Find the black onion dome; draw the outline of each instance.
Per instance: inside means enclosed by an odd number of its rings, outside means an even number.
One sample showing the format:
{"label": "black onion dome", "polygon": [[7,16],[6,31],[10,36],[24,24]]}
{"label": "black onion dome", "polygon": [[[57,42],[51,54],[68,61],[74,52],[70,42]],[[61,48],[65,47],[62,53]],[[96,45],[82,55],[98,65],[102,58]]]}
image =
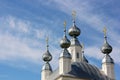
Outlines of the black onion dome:
{"label": "black onion dome", "polygon": [[107,37],[105,37],[104,43],[101,49],[102,53],[107,54],[111,53],[112,51],[112,46],[108,44],[110,43],[107,42],[107,38],[106,40]]}
{"label": "black onion dome", "polygon": [[44,61],[48,62],[52,60],[52,56],[49,51],[48,49],[46,52],[47,53],[44,53],[42,57]]}
{"label": "black onion dome", "polygon": [[73,25],[69,30],[68,32],[70,36],[71,36],[75,37],[80,35],[81,31],[75,24],[75,20],[73,24]]}
{"label": "black onion dome", "polygon": [[60,42],[61,49],[62,48],[68,48],[70,46],[70,42],[65,35]]}

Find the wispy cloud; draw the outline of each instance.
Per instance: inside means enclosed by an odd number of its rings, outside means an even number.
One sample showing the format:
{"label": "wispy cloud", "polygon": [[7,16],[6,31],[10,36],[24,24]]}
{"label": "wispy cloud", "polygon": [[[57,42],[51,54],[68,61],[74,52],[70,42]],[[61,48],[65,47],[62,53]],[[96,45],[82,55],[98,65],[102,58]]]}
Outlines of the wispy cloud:
{"label": "wispy cloud", "polygon": [[[120,30],[118,27],[120,24],[118,20],[113,17],[111,17],[107,14],[106,16],[106,13],[100,11],[101,9],[102,11],[104,7],[105,8],[106,5],[110,5],[112,1],[113,0],[109,1],[104,1],[104,3],[102,3],[98,1],[98,3],[93,3],[94,1],[91,3],[91,1],[85,1],[81,0],[77,1],[64,0],[66,1],[59,0],[61,1],[55,0],[54,1],[54,2],[59,5],[56,5],[58,9],[59,9],[69,15],[71,15],[71,11],[74,10],[78,11],[77,12],[77,18],[81,21],[82,21],[88,25],[88,29],[90,27],[94,30],[98,31],[101,35],[104,26],[107,26],[108,30],[108,35],[107,33],[109,40],[107,41],[111,43],[109,44],[112,44],[113,48],[113,53],[112,51],[111,55],[117,64],[120,64],[119,59],[120,58],[119,55],[120,51],[119,50],[119,44],[118,46],[120,38],[120,37],[117,36],[119,36],[118,29]],[[102,59],[103,56],[101,52],[100,51],[99,46],[94,46],[90,45],[92,46],[87,47],[85,53],[86,51],[87,55],[91,56],[98,59]],[[90,33],[89,35],[89,39],[94,35],[94,38],[92,38],[98,41],[98,42],[103,41],[103,37],[99,38],[101,37],[97,34],[95,34]],[[93,5],[97,4],[99,5],[96,5],[96,7]],[[101,44],[102,47],[102,43],[101,42]],[[96,12],[98,11],[99,13]],[[97,56],[99,57],[96,57]]]}
{"label": "wispy cloud", "polygon": [[[62,31],[64,30],[59,26],[63,26],[62,22],[66,17],[67,19],[68,25],[69,27],[72,23],[72,17],[70,18],[72,10],[76,10],[77,14],[76,18],[76,25],[80,28],[81,28],[82,33],[80,37],[79,36],[80,42],[84,42],[85,46],[85,55],[87,55],[92,60],[91,58],[97,59],[97,60],[101,61],[104,56],[105,55],[101,53],[100,48],[102,46],[103,42],[103,35],[102,30],[104,26],[106,26],[108,30],[107,31],[108,41],[113,48],[111,55],[117,65],[120,65],[120,60],[119,52],[120,54],[119,46],[120,40],[119,33],[120,29],[118,26],[120,25],[119,20],[119,12],[120,14],[118,3],[120,2],[116,0],[109,0],[107,1],[103,0],[99,1],[93,0],[90,1],[86,0],[52,0],[46,1],[48,2],[41,0],[30,1],[25,0],[27,1],[11,1],[1,1],[0,4],[1,4],[0,9],[1,10],[0,17],[0,63],[3,63],[13,67],[17,67],[26,69],[30,68],[35,70],[35,67],[33,67],[33,63],[39,67],[43,67],[40,65],[44,64],[42,57],[43,54],[46,50],[46,44],[45,40],[46,36],[49,36],[49,49],[51,53],[53,56],[53,60],[50,62],[54,68],[58,67],[58,59],[62,49],[59,46],[59,42],[63,34]],[[4,78],[4,73],[3,76]]]}
{"label": "wispy cloud", "polygon": [[[91,47],[87,47],[85,50],[85,55],[89,56],[90,57],[97,58],[95,59],[101,60],[102,63],[102,60],[105,55],[101,52],[100,48],[96,47],[97,46],[93,46]],[[114,47],[112,52],[110,54],[113,59],[114,59],[115,63],[119,64],[120,66],[120,62],[119,57],[120,59],[119,54],[119,48],[118,47]]]}
{"label": "wispy cloud", "polygon": [[[2,24],[0,35],[0,45],[1,43],[0,50],[0,61],[8,62],[8,60],[10,65],[15,65],[13,66],[17,65],[17,62],[21,61],[19,60],[30,62],[37,64],[41,64],[44,63],[40,61],[42,61],[42,56],[45,51],[46,51],[45,48],[46,50],[46,45],[45,40],[46,36],[49,36],[50,38],[50,51],[53,56],[54,57],[52,62],[50,62],[54,65],[52,66],[56,66],[57,68],[56,63],[57,65],[56,60],[58,60],[58,58],[57,54],[58,56],[60,51],[57,47],[53,46],[58,42],[57,40],[60,39],[56,36],[53,37],[52,31],[51,30],[46,28],[44,29],[42,29],[42,28],[38,30],[38,29],[33,27],[32,23],[28,22],[30,21],[21,20],[12,16],[8,16],[10,17],[5,17],[0,19],[2,21],[0,22],[5,22],[4,24],[2,23],[0,23],[1,26]],[[28,64],[24,64],[20,63],[22,64],[18,66],[21,66],[21,68],[26,68]],[[22,37],[18,35],[22,35],[20,34],[27,35]],[[11,32],[12,30],[12,34]],[[52,41],[52,45],[51,43]],[[56,42],[55,40],[56,39]]]}
{"label": "wispy cloud", "polygon": [[37,62],[35,61],[39,59],[39,55],[38,57],[40,51],[38,50],[33,49],[31,48],[26,44],[20,40],[14,37],[15,36],[7,35],[0,35],[0,41],[1,45],[0,48],[1,46],[0,51],[1,56],[0,59],[4,60],[8,59],[11,60],[15,60],[20,58],[27,59],[32,60],[30,61],[34,61]]}
{"label": "wispy cloud", "polygon": [[[0,38],[0,44],[2,45],[0,49],[0,55],[1,53],[0,59],[3,60],[15,60],[22,59],[30,61],[38,64],[39,63],[43,53],[45,52],[45,37],[48,36],[50,37],[50,51],[54,58],[53,59],[52,64],[56,65],[58,60],[58,54],[60,54],[61,50],[62,49],[58,47],[60,38],[56,32],[54,31],[60,28],[56,27],[58,28],[55,27],[62,22],[64,21],[58,20],[59,16],[57,16],[56,18],[55,13],[53,17],[49,19],[45,16],[38,16],[33,14],[28,11],[24,11],[33,17],[32,19],[36,19],[40,21],[40,23],[35,23],[31,21],[20,19],[16,18],[18,17],[9,16],[0,18],[0,25],[2,29],[0,31],[1,31]],[[95,41],[101,42],[103,41],[103,37],[100,38],[99,35],[101,36],[102,30],[105,25],[109,26],[108,27],[108,35],[110,39],[110,43],[115,46],[113,46],[113,51],[111,54],[116,63],[120,64],[119,59],[120,57],[118,56],[120,52],[118,48],[119,48],[118,42],[119,43],[120,43],[119,33],[116,32],[116,30],[120,28],[116,27],[120,25],[119,21],[111,17],[109,17],[109,19],[106,17],[105,13],[101,14],[103,13],[94,12],[98,9],[100,9],[104,8],[105,5],[109,4],[109,0],[104,3],[99,3],[103,5],[101,6],[94,7],[94,3],[93,5],[90,1],[78,0],[74,1],[70,0],[55,0],[51,0],[46,3],[47,2],[40,1],[36,6],[37,8],[40,6],[37,6],[39,4],[50,6],[49,8],[53,8],[54,10],[58,10],[65,13],[65,14],[70,15],[72,10],[76,10],[77,12],[77,19],[84,22],[86,25],[87,23],[86,29],[92,28],[89,30],[93,30],[100,33],[98,34],[90,33],[85,35],[89,38],[87,39],[91,39],[91,36],[95,35],[94,36],[92,39],[97,40]],[[99,46],[95,46],[90,45],[92,46],[86,46],[85,52],[88,56],[93,57],[100,60],[104,56],[100,51]],[[54,28],[54,30],[53,30],[49,28]],[[56,5],[51,5],[52,3]],[[49,22],[51,27],[49,27]],[[98,44],[100,45],[101,44],[102,46],[102,43]],[[115,28],[112,26],[116,26]],[[51,19],[54,18],[55,20]],[[42,14],[44,12],[43,10]],[[77,22],[79,25],[78,21]]]}

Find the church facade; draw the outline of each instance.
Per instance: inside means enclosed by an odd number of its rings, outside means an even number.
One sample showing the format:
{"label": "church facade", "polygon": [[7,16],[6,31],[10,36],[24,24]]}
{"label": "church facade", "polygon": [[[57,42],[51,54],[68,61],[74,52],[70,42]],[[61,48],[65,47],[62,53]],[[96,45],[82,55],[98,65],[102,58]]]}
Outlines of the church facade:
{"label": "church facade", "polygon": [[102,69],[97,68],[95,65],[90,64],[86,57],[85,58],[84,51],[84,47],[79,41],[77,37],[80,35],[81,31],[76,25],[75,23],[75,19],[73,19],[73,23],[72,27],[68,30],[69,35],[71,36],[71,40],[68,39],[66,35],[66,21],[64,24],[65,27],[64,31],[64,35],[60,42],[60,44],[62,52],[59,57],[59,67],[54,71],[52,71],[52,68],[49,62],[52,60],[52,56],[49,51],[48,46],[48,42],[47,45],[47,49],[45,53],[43,55],[43,59],[45,62],[45,63],[42,68],[41,73],[41,80],[115,80],[114,67],[114,61],[109,54],[112,52],[112,46],[108,44],[106,33],[106,29],[104,29],[104,41],[103,45],[101,49],[101,51],[104,55],[104,58],[102,60]]}

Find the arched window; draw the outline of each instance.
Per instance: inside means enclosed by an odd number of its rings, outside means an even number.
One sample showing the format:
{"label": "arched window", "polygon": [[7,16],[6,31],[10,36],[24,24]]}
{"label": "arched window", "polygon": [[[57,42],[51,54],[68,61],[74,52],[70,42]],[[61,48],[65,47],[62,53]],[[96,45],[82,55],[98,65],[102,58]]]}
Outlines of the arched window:
{"label": "arched window", "polygon": [[76,57],[79,58],[79,53],[77,53]]}

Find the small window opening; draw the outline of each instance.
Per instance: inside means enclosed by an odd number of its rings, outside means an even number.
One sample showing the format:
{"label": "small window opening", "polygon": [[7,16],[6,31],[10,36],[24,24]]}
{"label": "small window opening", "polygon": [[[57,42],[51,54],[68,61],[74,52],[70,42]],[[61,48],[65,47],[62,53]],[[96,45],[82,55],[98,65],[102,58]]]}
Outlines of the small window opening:
{"label": "small window opening", "polygon": [[79,53],[77,53],[76,57],[79,58]]}

